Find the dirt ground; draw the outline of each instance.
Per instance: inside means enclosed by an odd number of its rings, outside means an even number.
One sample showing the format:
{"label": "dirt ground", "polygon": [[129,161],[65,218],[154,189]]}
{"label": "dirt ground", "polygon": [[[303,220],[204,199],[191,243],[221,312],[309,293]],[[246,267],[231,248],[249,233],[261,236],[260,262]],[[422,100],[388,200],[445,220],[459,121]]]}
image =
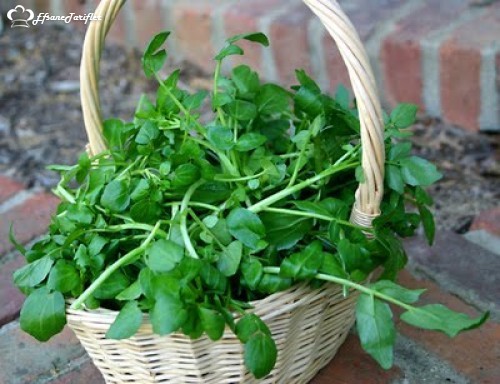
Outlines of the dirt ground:
{"label": "dirt ground", "polygon": [[[29,186],[52,187],[57,181],[57,175],[45,169],[48,164],[69,164],[74,162],[85,146],[86,138],[80,109],[79,88],[79,64],[83,34],[67,27],[43,25],[43,28],[32,28],[20,31],[6,29],[0,37],[0,172],[22,181]],[[473,217],[480,212],[498,205],[500,198],[500,135],[476,134],[432,120],[423,120],[414,127],[415,152],[436,163],[445,176],[431,191],[436,203],[436,218],[439,227],[461,232],[467,231]],[[101,100],[104,116],[131,119],[139,94],[154,90],[154,84],[148,82],[141,74],[139,54],[135,52],[128,52],[117,46],[108,45],[104,53],[101,68]],[[186,63],[180,63],[183,73],[181,80],[187,88],[208,83],[199,70]]]}

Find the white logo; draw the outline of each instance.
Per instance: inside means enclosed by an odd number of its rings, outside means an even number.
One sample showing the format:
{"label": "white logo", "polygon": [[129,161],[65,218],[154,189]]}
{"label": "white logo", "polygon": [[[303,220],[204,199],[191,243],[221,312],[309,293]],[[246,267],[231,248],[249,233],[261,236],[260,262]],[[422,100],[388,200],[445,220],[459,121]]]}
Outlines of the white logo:
{"label": "white logo", "polygon": [[7,14],[7,18],[12,21],[11,28],[18,27],[22,27],[29,28],[28,22],[34,19],[34,12],[30,9],[25,9],[22,5],[18,5],[13,9],[9,10]]}

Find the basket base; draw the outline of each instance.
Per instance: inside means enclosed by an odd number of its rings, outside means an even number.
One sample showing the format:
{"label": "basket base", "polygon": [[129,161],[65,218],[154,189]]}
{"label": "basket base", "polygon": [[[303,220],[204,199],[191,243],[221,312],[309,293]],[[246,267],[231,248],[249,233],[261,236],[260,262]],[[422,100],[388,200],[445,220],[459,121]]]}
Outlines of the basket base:
{"label": "basket base", "polygon": [[105,339],[105,333],[118,313],[104,309],[94,310],[68,310],[68,322],[108,384],[156,384],[160,383],[179,384],[271,383],[298,384],[308,383],[335,355],[340,346],[345,340],[354,322],[354,312],[357,293],[352,293],[344,299],[341,287],[329,283],[322,288],[314,290],[304,285],[293,287],[286,291],[277,293],[254,303],[254,311],[268,324],[278,349],[278,358],[275,368],[265,379],[257,380],[245,369],[243,358],[243,347],[235,335],[228,328],[220,341],[213,342],[204,335],[200,339],[192,340],[182,334],[177,333],[166,336],[155,335],[146,315],[140,329],[132,338],[124,340]]}

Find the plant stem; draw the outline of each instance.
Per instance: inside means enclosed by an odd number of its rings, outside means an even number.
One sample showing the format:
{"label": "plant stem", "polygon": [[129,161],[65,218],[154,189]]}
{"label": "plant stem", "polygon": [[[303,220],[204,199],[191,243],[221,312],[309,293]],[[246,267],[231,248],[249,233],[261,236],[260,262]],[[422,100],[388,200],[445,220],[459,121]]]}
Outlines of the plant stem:
{"label": "plant stem", "polygon": [[[361,292],[378,298],[396,305],[401,307],[407,310],[414,310],[414,307],[377,291],[369,288],[363,285],[353,282],[349,280],[325,274],[317,274],[313,277],[316,279],[334,283],[351,288],[355,289]],[[263,269],[264,273],[279,275],[280,271],[280,267],[264,267]]]}
{"label": "plant stem", "polygon": [[322,215],[320,214],[309,212],[299,211],[288,209],[268,207],[268,208],[263,209],[263,211],[276,213],[280,213],[284,214],[289,215],[299,216],[328,221],[334,221],[340,224],[365,231],[368,230],[364,227],[360,227],[348,221],[343,220],[335,217]]}
{"label": "plant stem", "polygon": [[312,185],[316,182],[343,170],[355,167],[358,165],[358,162],[354,163],[350,163],[338,165],[333,165],[317,175],[306,180],[293,186],[287,188],[275,194],[270,196],[263,200],[247,208],[249,210],[252,212],[257,213],[286,197],[303,189]]}
{"label": "plant stem", "polygon": [[181,217],[180,220],[180,228],[184,243],[187,250],[190,256],[196,259],[200,259],[190,239],[187,227],[187,223],[188,205],[191,198],[196,189],[200,186],[206,181],[202,180],[199,180],[188,189],[181,203],[180,212]]}
{"label": "plant stem", "polygon": [[[221,70],[221,65],[222,61],[221,60],[217,60],[214,76],[213,95],[214,95],[213,99],[215,100],[218,93],[218,82]],[[217,106],[217,114],[221,123],[225,126],[226,124],[223,112],[221,108]]]}
{"label": "plant stem", "polygon": [[80,309],[82,305],[103,282],[107,279],[117,270],[128,263],[141,253],[145,251],[150,242],[153,240],[160,225],[160,222],[157,223],[150,234],[141,245],[128,253],[116,261],[110,266],[85,290],[73,303],[70,308],[73,309]]}

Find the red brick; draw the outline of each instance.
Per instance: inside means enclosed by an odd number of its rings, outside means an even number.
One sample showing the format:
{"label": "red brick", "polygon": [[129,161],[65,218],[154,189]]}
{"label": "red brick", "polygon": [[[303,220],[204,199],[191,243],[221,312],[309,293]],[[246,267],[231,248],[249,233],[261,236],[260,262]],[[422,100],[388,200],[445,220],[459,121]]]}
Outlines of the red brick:
{"label": "red brick", "polygon": [[[87,13],[85,0],[68,0],[63,2],[64,15],[68,15],[72,13],[76,15],[84,15]],[[72,21],[72,25],[73,25],[80,29],[85,29],[89,25],[88,21],[86,25],[83,21]]]}
{"label": "red brick", "polygon": [[[447,362],[461,374],[469,378],[473,383],[495,384],[500,382],[500,367],[498,363],[500,356],[500,325],[491,320],[478,329],[463,333],[452,339],[441,333],[423,330],[411,327],[400,321],[397,326],[399,332],[413,340],[431,352]],[[440,303],[446,305],[454,310],[463,312],[471,316],[479,316],[478,312],[473,308],[451,294],[444,292],[435,284],[426,280],[420,280],[404,271],[400,276],[400,283],[409,288],[426,288],[427,292],[422,297],[420,304]]]}
{"label": "red brick", "polygon": [[421,7],[397,23],[394,31],[384,41],[381,54],[384,70],[385,86],[388,100],[393,104],[401,101],[414,103],[423,108],[422,91],[423,84],[421,63],[422,57],[420,41],[433,31],[453,21],[469,8],[470,2],[466,0],[450,0],[445,3],[441,0],[427,0]]}
{"label": "red brick", "polygon": [[[390,0],[385,2],[383,7],[377,2],[373,1],[369,2],[362,0],[349,1],[349,5],[344,7],[344,10],[355,27],[362,41],[366,41],[373,34],[376,27],[387,20],[398,8],[408,2],[408,0]],[[338,50],[334,44],[332,39],[327,32],[324,38],[323,43],[331,89],[335,90],[340,83],[349,87],[350,83],[347,69]]]}
{"label": "red brick", "polygon": [[194,1],[192,2],[184,2],[176,4],[173,10],[174,16],[174,30],[177,47],[185,58],[189,61],[204,69],[205,72],[211,72],[215,65],[213,58],[215,55],[215,48],[212,43],[213,21],[213,11],[221,1],[207,2]]}
{"label": "red brick", "polygon": [[390,383],[404,375],[398,367],[394,367],[387,371],[383,370],[367,353],[362,350],[357,335],[350,334],[337,353],[334,359],[323,369],[319,373],[309,384],[351,384],[355,383],[372,384],[385,384]]}
{"label": "red brick", "polygon": [[[287,3],[286,0],[256,0],[252,1],[240,0],[236,0],[231,3],[232,5],[226,11],[224,16],[226,38],[241,33],[256,32],[260,31],[259,21],[262,17]],[[258,44],[252,42],[242,41],[239,45],[245,50],[245,57],[233,57],[234,65],[243,63],[247,64],[262,74],[262,50],[271,48],[265,48]],[[274,42],[274,44],[279,44],[279,42]]]}
{"label": "red brick", "polygon": [[311,60],[309,43],[308,38],[308,24],[313,15],[311,11],[303,4],[299,4],[293,7],[283,15],[274,19],[270,29],[270,47],[272,50],[280,82],[286,84],[296,84],[295,69],[305,69],[307,73],[311,73]]}
{"label": "red brick", "polygon": [[500,236],[500,207],[487,211],[480,213],[474,220],[471,227],[471,230],[478,230],[482,229],[487,231],[495,235]]}
{"label": "red brick", "polygon": [[481,49],[497,42],[500,35],[500,7],[491,7],[486,15],[464,24],[457,28],[452,35],[443,45],[440,52],[441,64],[441,95],[444,120],[475,131],[479,130],[479,118],[481,111],[481,66],[482,60]]}
{"label": "red brick", "polygon": [[12,180],[11,179],[4,176],[0,176],[0,203],[4,202],[5,201],[13,196],[17,193],[23,190],[23,185]]}
{"label": "red brick", "polygon": [[35,8],[37,12],[50,12],[51,8],[50,3],[51,5],[51,1],[49,0],[34,0],[34,8]]}
{"label": "red brick", "polygon": [[24,257],[19,255],[16,259],[5,264],[0,267],[0,326],[1,326],[15,319],[19,313],[21,307],[25,297],[14,285],[12,277],[13,272],[25,264]]}
{"label": "red brick", "polygon": [[27,334],[22,331],[17,324],[2,329],[0,336],[0,351],[2,351],[2,357],[0,360],[0,383],[15,383],[24,384],[41,382],[41,378],[48,378],[55,375],[62,370],[67,368],[69,363],[74,359],[84,356],[85,352],[71,330],[67,328],[60,334],[56,335],[51,340],[46,343],[40,343]]}
{"label": "red brick", "polygon": [[106,384],[100,372],[90,360],[86,360],[85,362],[71,370],[67,373],[47,382],[47,384]]}
{"label": "red brick", "polygon": [[50,217],[55,211],[58,204],[58,199],[48,194],[37,194],[21,204],[14,207],[2,215],[0,223],[0,256],[14,248],[9,239],[9,230],[12,223],[17,240],[22,243],[26,243],[35,237],[42,234],[47,231],[47,227],[50,221]]}
{"label": "red brick", "polygon": [[139,49],[143,50],[154,35],[165,30],[166,24],[163,15],[163,6],[161,1],[132,1],[133,10],[135,19],[135,31]]}

